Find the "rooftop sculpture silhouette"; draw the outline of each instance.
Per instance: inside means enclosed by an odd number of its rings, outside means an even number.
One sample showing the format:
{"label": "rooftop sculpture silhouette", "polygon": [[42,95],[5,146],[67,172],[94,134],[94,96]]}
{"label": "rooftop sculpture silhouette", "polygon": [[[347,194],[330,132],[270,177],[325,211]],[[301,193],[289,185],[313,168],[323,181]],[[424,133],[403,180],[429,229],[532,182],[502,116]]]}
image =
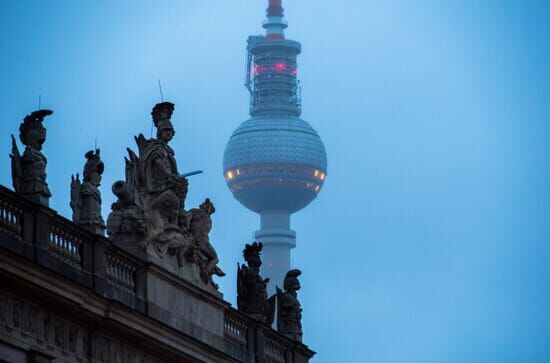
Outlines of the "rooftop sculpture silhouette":
{"label": "rooftop sculpture silhouette", "polygon": [[92,149],[85,154],[87,161],[84,167],[83,176],[83,181],[81,182],[78,174],[71,176],[71,199],[70,206],[73,211],[73,222],[92,232],[103,236],[105,232],[105,224],[101,214],[101,194],[99,188],[104,169],[104,165],[100,158],[100,150],[96,148],[95,153]]}
{"label": "rooftop sculpture silhouette", "polygon": [[15,191],[26,198],[44,206],[48,206],[51,195],[46,179],[47,176],[46,171],[47,160],[44,154],[41,152],[42,146],[46,139],[46,129],[43,125],[43,121],[45,117],[51,115],[53,111],[44,109],[35,111],[25,117],[19,128],[20,132],[19,137],[21,142],[26,146],[23,155],[20,154],[14,137],[12,134],[12,152],[10,156],[12,160],[12,180]]}
{"label": "rooftop sculpture silhouette", "polygon": [[252,244],[246,244],[243,253],[244,258],[247,264],[242,266],[238,265],[237,274],[237,302],[239,310],[263,322],[270,324],[273,322],[273,312],[274,308],[273,299],[268,300],[267,291],[267,286],[269,278],[263,279],[260,274],[260,268],[262,264],[261,257],[261,252],[264,245],[260,242],[255,242]]}
{"label": "rooftop sculpture silhouette", "polygon": [[185,211],[185,201],[188,191],[188,179],[179,173],[174,150],[168,145],[176,133],[171,120],[175,104],[168,102],[163,102],[154,106],[151,114],[157,133],[155,138],[147,139],[142,133],[135,138],[139,153],[127,148],[128,154],[126,160],[126,180],[114,182],[112,190],[119,200],[112,206],[112,211],[108,218],[107,231],[114,243],[132,251],[211,291],[217,291],[218,287],[212,279],[212,275],[223,276],[223,271],[217,266],[218,260],[216,252],[208,238],[211,227],[210,215],[214,212],[213,204],[208,200],[199,208]]}
{"label": "rooftop sculpture silhouette", "polygon": [[302,315],[302,310],[301,305],[297,297],[297,292],[301,287],[298,278],[301,274],[301,270],[294,269],[287,272],[284,281],[284,291],[277,287],[277,292],[278,320],[277,325],[278,331],[292,339],[301,342],[302,340],[302,327],[301,323]]}

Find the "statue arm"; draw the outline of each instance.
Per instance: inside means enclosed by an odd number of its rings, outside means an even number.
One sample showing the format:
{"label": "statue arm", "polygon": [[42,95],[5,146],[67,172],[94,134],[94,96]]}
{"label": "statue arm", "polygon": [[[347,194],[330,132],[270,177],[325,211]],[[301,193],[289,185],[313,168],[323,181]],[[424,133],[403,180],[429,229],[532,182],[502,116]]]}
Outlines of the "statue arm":
{"label": "statue arm", "polygon": [[80,190],[80,195],[83,197],[87,197],[94,196],[95,194],[94,190],[91,189],[89,185],[90,184],[84,183],[83,182],[82,187]]}
{"label": "statue arm", "polygon": [[12,148],[10,156],[12,160],[11,162],[12,174],[12,179],[15,191],[19,191],[20,190],[23,177],[22,165],[21,156],[19,150],[18,150],[16,141],[13,135],[11,135],[12,143]]}
{"label": "statue arm", "polygon": [[20,155],[15,138],[13,134],[11,135],[12,145],[11,153],[10,157],[14,158],[16,157],[20,157]]}
{"label": "statue arm", "polygon": [[78,221],[79,217],[79,203],[79,195],[81,183],[78,174],[76,174],[76,178],[74,175],[71,175],[71,185],[70,183],[71,191],[70,195],[71,197],[70,206],[73,212],[73,220],[74,222]]}
{"label": "statue arm", "polygon": [[243,296],[245,292],[245,288],[242,279],[242,274],[243,272],[239,263],[237,263],[237,305],[239,310],[242,310],[244,306],[244,298]]}

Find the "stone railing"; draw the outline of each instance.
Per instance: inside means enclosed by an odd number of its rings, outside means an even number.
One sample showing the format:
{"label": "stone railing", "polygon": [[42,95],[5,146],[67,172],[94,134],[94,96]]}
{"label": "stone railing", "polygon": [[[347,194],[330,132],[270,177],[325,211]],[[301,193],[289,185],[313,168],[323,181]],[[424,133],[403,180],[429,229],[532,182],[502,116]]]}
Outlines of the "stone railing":
{"label": "stone railing", "polygon": [[10,234],[18,238],[22,238],[21,232],[22,232],[21,222],[22,216],[22,210],[18,208],[7,200],[0,200],[0,231]]}
{"label": "stone railing", "polygon": [[288,353],[288,349],[282,341],[276,337],[272,335],[268,335],[266,338],[265,350],[266,360],[267,363],[285,363],[287,354]]}
{"label": "stone railing", "polygon": [[56,258],[80,270],[81,268],[80,246],[82,242],[79,238],[69,232],[66,231],[63,226],[54,223],[50,225],[50,231],[49,235],[48,248],[51,257]]}
{"label": "stone railing", "polygon": [[122,290],[131,295],[135,295],[135,282],[136,266],[129,261],[115,254],[109,253],[106,255],[107,259],[107,265],[106,269],[107,273],[107,283],[114,287]]}
{"label": "stone railing", "polygon": [[306,363],[315,354],[305,346],[290,339],[273,330],[269,325],[262,323],[242,314],[234,309],[228,309],[225,314],[225,332],[224,336],[226,344],[226,352],[235,358],[242,362],[283,363]]}
{"label": "stone railing", "polygon": [[232,314],[231,311],[225,314],[224,331],[224,337],[226,342],[226,346],[231,356],[240,359],[242,359],[248,355],[248,340],[249,324],[248,324],[240,318],[238,314]]}
{"label": "stone railing", "polygon": [[[70,280],[106,299],[117,301],[141,313],[154,318],[149,310],[151,303],[147,301],[145,294],[148,289],[148,280],[145,275],[151,265],[117,246],[108,239],[94,234],[77,226],[51,209],[33,203],[0,185],[0,253],[10,253],[32,262],[40,267]],[[276,332],[268,325],[258,322],[230,307],[226,301],[216,305],[223,306],[223,329],[212,348],[219,350],[238,361],[248,363],[262,362],[279,363],[306,363],[315,354],[304,345],[293,341]],[[211,300],[220,298],[209,296],[203,304],[209,304]]]}

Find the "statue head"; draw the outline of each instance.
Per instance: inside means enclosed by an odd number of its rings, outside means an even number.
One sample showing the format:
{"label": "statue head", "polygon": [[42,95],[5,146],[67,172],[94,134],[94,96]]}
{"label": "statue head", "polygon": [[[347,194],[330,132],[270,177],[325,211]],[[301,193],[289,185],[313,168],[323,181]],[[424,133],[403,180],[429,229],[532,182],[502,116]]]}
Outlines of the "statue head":
{"label": "statue head", "polygon": [[124,206],[129,206],[133,204],[134,202],[134,196],[129,186],[125,181],[120,181],[120,180],[115,182],[112,186],[112,191],[114,195],[118,197],[120,203]]}
{"label": "statue head", "polygon": [[25,117],[23,122],[20,126],[20,132],[19,136],[22,143],[27,146],[39,150],[41,150],[46,138],[46,128],[44,128],[43,124],[44,117],[50,115],[54,112],[50,110],[39,110],[33,112]]}
{"label": "statue head", "polygon": [[243,253],[244,258],[250,268],[255,268],[259,269],[262,263],[260,257],[263,246],[262,242],[255,242],[252,244],[246,244]]}
{"label": "statue head", "polygon": [[174,110],[174,104],[170,102],[163,102],[155,105],[151,113],[154,123],[157,129],[157,139],[167,143],[172,139],[175,134],[175,131],[172,123],[171,122],[171,117]]}
{"label": "statue head", "polygon": [[211,215],[215,212],[215,208],[213,204],[211,202],[209,198],[206,198],[204,202],[198,207],[203,210],[208,214]]}
{"label": "statue head", "polygon": [[104,170],[104,164],[100,158],[100,150],[96,148],[95,153],[92,149],[85,154],[87,161],[84,167],[83,176],[85,181],[89,182],[92,184],[97,186],[100,185],[101,180],[101,176]]}
{"label": "statue head", "polygon": [[293,270],[288,271],[285,277],[284,282],[284,288],[286,291],[290,291],[290,292],[299,290],[301,287],[298,278],[301,274],[301,271],[297,269],[293,269]]}

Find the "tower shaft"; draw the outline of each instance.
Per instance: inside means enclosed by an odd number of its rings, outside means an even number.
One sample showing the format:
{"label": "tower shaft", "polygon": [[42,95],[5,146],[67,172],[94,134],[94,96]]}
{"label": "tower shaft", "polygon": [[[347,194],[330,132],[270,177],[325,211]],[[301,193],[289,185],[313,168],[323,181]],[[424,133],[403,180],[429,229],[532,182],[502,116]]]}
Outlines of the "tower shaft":
{"label": "tower shaft", "polygon": [[255,232],[255,239],[264,243],[262,272],[263,276],[269,278],[271,282],[268,286],[269,293],[275,293],[275,286],[282,288],[282,284],[286,272],[290,269],[291,255],[291,249],[296,246],[296,232],[290,229],[290,212],[283,210],[269,210],[260,213],[261,221],[261,229]]}

